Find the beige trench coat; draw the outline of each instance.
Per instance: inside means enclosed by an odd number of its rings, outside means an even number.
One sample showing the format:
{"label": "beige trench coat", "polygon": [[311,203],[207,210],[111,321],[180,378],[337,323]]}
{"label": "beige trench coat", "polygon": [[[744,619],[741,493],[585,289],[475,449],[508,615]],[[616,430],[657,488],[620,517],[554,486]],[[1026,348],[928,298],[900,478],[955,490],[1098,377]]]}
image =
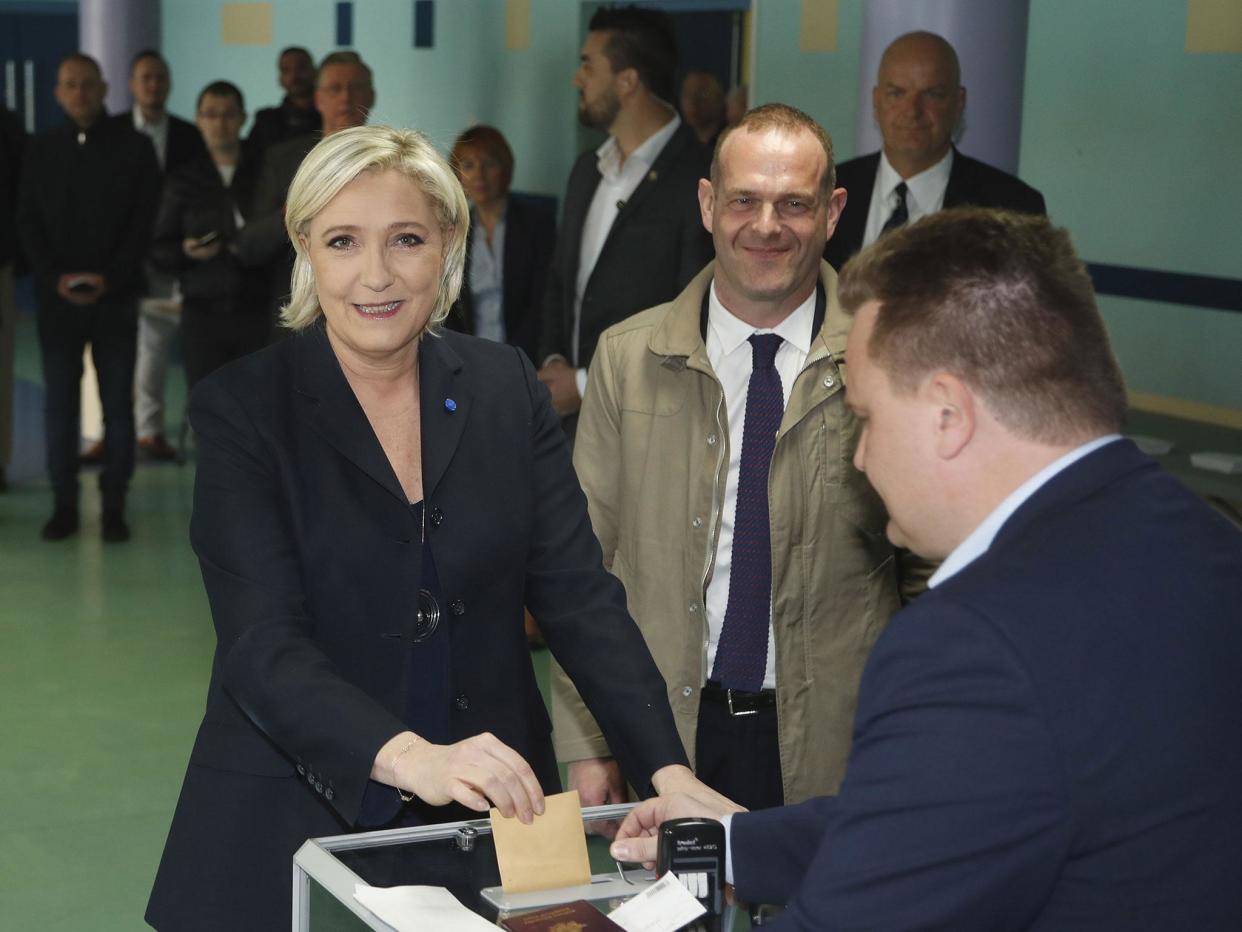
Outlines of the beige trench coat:
{"label": "beige trench coat", "polygon": [[[597,346],[577,430],[574,460],[606,564],[625,586],[631,610],[665,679],[680,736],[693,761],[701,685],[707,680],[705,592],[715,553],[729,457],[729,437],[722,389],[710,366],[700,330],[701,304],[715,265],[706,267],[673,302],[644,311],[607,330]],[[886,514],[881,501],[851,462],[860,425],[844,404],[843,363],[849,321],[837,301],[835,272],[824,262],[820,273],[828,298],[825,320],[791,392],[777,439],[769,478],[773,606],[779,748],[786,804],[835,791],[844,774],[861,671],[874,641],[900,604],[897,554],[885,536]],[[553,668],[554,745],[562,762],[608,755],[607,744],[562,671]]]}

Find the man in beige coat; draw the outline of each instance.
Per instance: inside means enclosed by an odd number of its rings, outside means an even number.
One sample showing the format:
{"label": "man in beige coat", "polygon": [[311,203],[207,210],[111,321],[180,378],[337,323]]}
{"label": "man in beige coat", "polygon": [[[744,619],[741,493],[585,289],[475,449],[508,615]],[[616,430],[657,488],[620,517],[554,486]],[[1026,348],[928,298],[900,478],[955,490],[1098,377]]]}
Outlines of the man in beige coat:
{"label": "man in beige coat", "polygon": [[[860,425],[844,404],[843,359],[848,323],[837,302],[835,272],[819,258],[844,206],[846,191],[835,189],[831,142],[821,127],[800,111],[776,103],[755,109],[723,137],[699,194],[703,223],[712,232],[717,256],[673,302],[640,313],[606,331],[599,342],[583,404],[574,459],[607,564],[626,586],[630,606],[666,681],[679,732],[701,780],[750,809],[795,802],[835,791],[844,773],[859,679],[870,647],[899,604],[899,556],[884,535],[887,518],[882,503],[851,462]],[[622,800],[626,789],[598,729],[560,670],[554,674],[554,742],[585,805]],[[775,414],[766,422],[747,405],[775,395]],[[762,397],[754,377],[780,375]],[[761,363],[759,342],[779,347]]]}

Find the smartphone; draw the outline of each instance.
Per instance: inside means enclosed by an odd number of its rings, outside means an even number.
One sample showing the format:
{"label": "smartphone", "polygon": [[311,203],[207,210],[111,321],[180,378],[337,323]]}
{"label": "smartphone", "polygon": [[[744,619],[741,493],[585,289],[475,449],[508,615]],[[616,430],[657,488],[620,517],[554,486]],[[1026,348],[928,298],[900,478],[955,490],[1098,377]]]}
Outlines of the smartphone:
{"label": "smartphone", "polygon": [[73,293],[78,294],[86,294],[95,293],[98,289],[90,279],[79,277],[71,280],[68,284],[68,290]]}
{"label": "smartphone", "polygon": [[218,239],[220,234],[216,231],[211,231],[198,238],[196,241],[196,246],[205,246],[210,244]]}

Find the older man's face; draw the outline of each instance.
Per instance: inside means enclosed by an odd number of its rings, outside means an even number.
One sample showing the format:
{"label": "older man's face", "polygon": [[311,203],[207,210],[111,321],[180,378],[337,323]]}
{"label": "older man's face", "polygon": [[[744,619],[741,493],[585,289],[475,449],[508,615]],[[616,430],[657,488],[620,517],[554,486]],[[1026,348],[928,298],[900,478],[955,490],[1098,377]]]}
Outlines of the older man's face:
{"label": "older man's face", "polygon": [[814,289],[825,244],[834,229],[845,201],[845,190],[821,192],[821,180],[827,168],[827,156],[818,139],[808,130],[789,132],[774,129],[750,132],[743,127],[727,137],[720,152],[718,185],[701,180],[699,194],[703,223],[712,233],[716,255],[716,285],[724,305],[737,314],[746,301],[768,305],[790,303],[790,311]]}
{"label": "older man's face", "polygon": [[893,44],[885,53],[873,93],[873,108],[890,162],[908,177],[934,165],[948,152],[953,134],[965,107],[965,91],[960,85],[954,62],[944,47],[936,42],[920,38],[913,38]]}
{"label": "older man's face", "polygon": [[365,69],[360,65],[352,63],[338,63],[325,66],[320,73],[315,95],[315,105],[323,120],[323,131],[325,136],[343,129],[364,125],[375,99],[372,83]]}

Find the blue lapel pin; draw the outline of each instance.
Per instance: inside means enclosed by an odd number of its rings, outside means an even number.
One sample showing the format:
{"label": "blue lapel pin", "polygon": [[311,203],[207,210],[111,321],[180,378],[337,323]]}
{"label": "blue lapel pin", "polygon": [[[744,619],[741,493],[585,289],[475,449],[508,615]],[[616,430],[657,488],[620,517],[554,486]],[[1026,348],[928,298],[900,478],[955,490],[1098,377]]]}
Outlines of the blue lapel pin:
{"label": "blue lapel pin", "polygon": [[451,414],[455,412],[457,408],[457,404],[453,398],[447,398],[444,402],[444,407],[447,413]]}

